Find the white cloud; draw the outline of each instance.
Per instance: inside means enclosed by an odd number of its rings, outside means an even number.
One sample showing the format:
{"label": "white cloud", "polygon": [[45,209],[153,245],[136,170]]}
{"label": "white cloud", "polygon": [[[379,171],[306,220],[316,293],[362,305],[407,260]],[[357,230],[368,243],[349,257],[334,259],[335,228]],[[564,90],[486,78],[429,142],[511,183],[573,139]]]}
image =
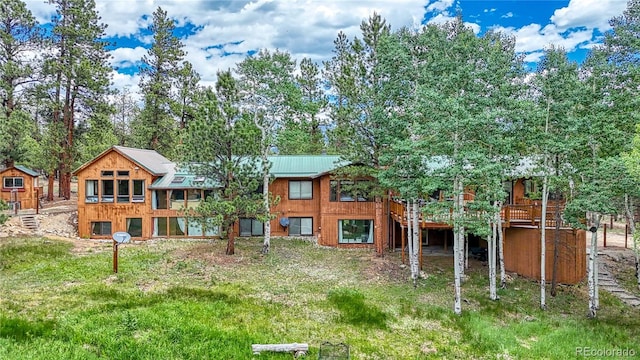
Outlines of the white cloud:
{"label": "white cloud", "polygon": [[550,19],[559,29],[566,29],[574,27],[585,27],[589,29],[593,29],[608,30],[610,27],[607,21],[611,18],[619,15],[626,9],[626,1],[618,0],[571,0],[567,6],[556,10]]}
{"label": "white cloud", "polygon": [[147,50],[141,47],[131,48],[126,48],[122,47],[110,51],[111,57],[111,65],[114,67],[128,67],[135,66],[141,60],[142,56],[146,54]]}
{"label": "white cloud", "polygon": [[543,28],[540,24],[530,24],[518,29],[501,27],[494,27],[493,29],[516,37],[516,51],[526,53],[538,51],[543,49],[550,44],[554,44],[563,48],[570,52],[579,45],[592,42],[593,30],[579,30],[566,33],[561,33],[559,29],[553,24],[549,24]]}
{"label": "white cloud", "polygon": [[540,61],[544,55],[544,52],[540,51],[536,51],[528,54],[524,57],[524,62],[529,62],[536,63]]}
{"label": "white cloud", "polygon": [[445,10],[449,8],[453,5],[454,1],[455,0],[437,0],[427,6],[426,11],[429,12],[440,12]]}
{"label": "white cloud", "polygon": [[494,8],[490,8],[492,9],[484,9],[483,12],[485,13],[494,12],[497,10]]}
{"label": "white cloud", "polygon": [[501,16],[501,18],[511,18],[515,15],[511,12],[509,12]]}

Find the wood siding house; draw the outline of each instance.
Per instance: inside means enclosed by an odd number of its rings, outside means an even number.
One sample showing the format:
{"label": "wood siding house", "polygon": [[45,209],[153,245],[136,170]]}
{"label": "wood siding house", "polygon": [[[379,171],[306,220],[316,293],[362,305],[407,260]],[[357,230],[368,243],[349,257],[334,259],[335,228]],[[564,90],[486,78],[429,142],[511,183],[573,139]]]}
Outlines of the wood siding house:
{"label": "wood siding house", "polygon": [[[219,233],[217,228],[188,220],[184,210],[194,208],[216,188],[207,179],[176,168],[175,164],[153,151],[114,146],[82,166],[74,172],[78,179],[78,233],[81,238],[110,238],[115,231],[127,231],[137,240],[167,237],[215,237]],[[406,244],[406,215],[403,203],[393,199],[382,201],[384,219],[376,221],[376,203],[369,196],[348,190],[351,181],[333,177],[336,170],[349,164],[334,156],[321,155],[317,156],[270,156],[272,181],[269,191],[280,200],[272,208],[271,228],[273,236],[316,237],[319,245],[338,247],[391,248],[404,248]],[[530,178],[522,177],[504,182],[505,190],[509,194],[501,213],[505,232],[504,247],[506,270],[530,277],[539,277],[539,250],[541,207],[536,198],[535,183]],[[581,281],[586,273],[586,247],[585,232],[560,224],[561,244],[559,282],[571,284]],[[452,244],[452,228],[447,218],[430,218],[422,216],[420,224],[421,251],[430,247],[450,248]],[[243,237],[263,236],[263,224],[255,219],[243,218],[235,226],[235,235]],[[551,202],[547,210],[548,241],[547,274],[551,271],[553,229],[554,224],[552,213],[556,206],[562,206],[561,201]],[[487,247],[484,239],[475,239],[470,246]],[[474,194],[470,192],[465,195],[465,201],[473,201]]]}
{"label": "wood siding house", "polygon": [[2,187],[0,191],[0,198],[9,204],[12,210],[15,203],[19,209],[34,209],[38,207],[39,198],[43,193],[43,188],[39,184],[39,174],[35,171],[20,165],[16,165],[0,170],[0,178],[2,182]]}
{"label": "wood siding house", "polygon": [[[186,171],[177,168],[175,164],[153,151],[114,146],[80,167],[74,173],[78,180],[78,234],[84,238],[110,238],[115,231],[127,231],[137,240],[159,237],[217,237],[218,229],[188,220],[185,210],[197,207],[199,202],[215,189],[215,185]],[[370,198],[340,190],[341,181],[331,179],[331,172],[347,164],[335,156],[319,155],[315,156],[270,156],[272,181],[269,191],[280,199],[272,209],[271,229],[274,236],[316,236],[320,245],[344,247],[372,247],[387,240],[376,235],[375,228],[379,226],[383,235],[387,223],[375,224],[375,204]],[[263,236],[263,224],[255,219],[243,218],[235,226],[236,236]]]}

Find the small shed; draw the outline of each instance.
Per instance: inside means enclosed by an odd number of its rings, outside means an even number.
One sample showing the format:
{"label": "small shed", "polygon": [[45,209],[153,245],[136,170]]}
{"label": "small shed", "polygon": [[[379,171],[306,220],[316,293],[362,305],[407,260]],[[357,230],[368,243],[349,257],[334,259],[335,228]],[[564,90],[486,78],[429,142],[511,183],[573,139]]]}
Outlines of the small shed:
{"label": "small shed", "polygon": [[42,195],[43,188],[39,184],[39,173],[24,166],[20,165],[16,165],[0,170],[1,189],[0,190],[0,198],[9,204],[12,209],[15,203],[19,209],[36,209],[39,196]]}

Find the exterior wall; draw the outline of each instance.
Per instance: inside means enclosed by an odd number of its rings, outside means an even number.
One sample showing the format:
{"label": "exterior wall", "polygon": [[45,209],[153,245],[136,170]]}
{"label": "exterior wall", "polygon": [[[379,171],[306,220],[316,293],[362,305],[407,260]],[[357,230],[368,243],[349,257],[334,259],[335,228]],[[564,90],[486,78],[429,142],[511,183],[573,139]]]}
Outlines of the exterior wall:
{"label": "exterior wall", "polygon": [[325,246],[344,247],[374,247],[376,243],[384,241],[380,235],[380,231],[374,231],[374,239],[373,244],[339,244],[338,223],[339,220],[373,220],[375,230],[383,229],[382,234],[386,233],[386,217],[383,211],[383,218],[376,222],[375,215],[375,202],[351,202],[329,201],[330,197],[330,175],[325,175],[320,178],[320,215],[321,219],[320,226],[321,234],[318,239],[318,243]]}
{"label": "exterior wall", "polygon": [[275,179],[269,188],[270,192],[276,196],[280,197],[279,203],[271,209],[272,213],[275,217],[271,222],[272,236],[288,236],[289,232],[288,227],[283,227],[280,223],[281,218],[309,217],[313,218],[313,235],[318,236],[320,232],[320,210],[321,202],[320,179],[312,179],[312,199],[307,200],[297,199],[289,199],[289,181],[300,181],[311,180],[308,178],[302,178],[294,179],[282,178],[280,179]]}
{"label": "exterior wall", "polygon": [[[81,238],[112,238],[107,235],[92,235],[91,222],[111,221],[111,232],[127,231],[126,218],[142,218],[142,237],[135,239],[147,239],[152,237],[152,228],[151,191],[147,189],[155,179],[153,175],[135,163],[113,150],[98,159],[93,163],[76,174],[78,181],[78,233]],[[114,184],[114,202],[101,202],[102,189],[101,170],[114,170],[114,180],[126,178],[117,176],[117,171],[129,171],[129,180],[144,180],[144,202],[136,203],[131,202],[123,203],[118,203],[115,198],[117,194],[117,185]],[[95,203],[86,203],[86,180],[98,180],[98,192],[99,200]],[[130,196],[134,192],[130,182]]]}
{"label": "exterior wall", "polygon": [[[504,249],[505,267],[507,271],[515,272],[523,276],[540,280],[540,230],[536,228],[507,228],[505,232]],[[586,276],[586,235],[584,230],[561,229],[560,240],[560,253],[558,265],[558,274],[557,279],[559,283],[572,284],[580,282]],[[546,274],[547,282],[551,279],[553,267],[553,245],[554,229],[548,229],[546,235]]]}
{"label": "exterior wall", "polygon": [[[38,178],[25,173],[18,169],[12,167],[0,172],[0,198],[6,202],[14,201],[14,195],[20,203],[20,209],[34,209],[37,207],[38,199],[38,195],[42,195],[42,187],[39,186],[38,182]],[[12,189],[4,188],[4,177],[23,177],[23,187],[16,189],[17,191],[12,194]]]}

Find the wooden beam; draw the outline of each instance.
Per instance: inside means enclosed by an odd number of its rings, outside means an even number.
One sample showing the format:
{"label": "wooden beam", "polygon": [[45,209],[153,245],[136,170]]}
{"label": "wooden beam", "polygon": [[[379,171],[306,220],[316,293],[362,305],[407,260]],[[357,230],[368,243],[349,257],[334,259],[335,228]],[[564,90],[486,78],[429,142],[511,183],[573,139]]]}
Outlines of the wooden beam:
{"label": "wooden beam", "polygon": [[405,228],[404,228],[401,223],[401,244],[402,260],[402,264],[405,264],[405,247],[406,239]]}

